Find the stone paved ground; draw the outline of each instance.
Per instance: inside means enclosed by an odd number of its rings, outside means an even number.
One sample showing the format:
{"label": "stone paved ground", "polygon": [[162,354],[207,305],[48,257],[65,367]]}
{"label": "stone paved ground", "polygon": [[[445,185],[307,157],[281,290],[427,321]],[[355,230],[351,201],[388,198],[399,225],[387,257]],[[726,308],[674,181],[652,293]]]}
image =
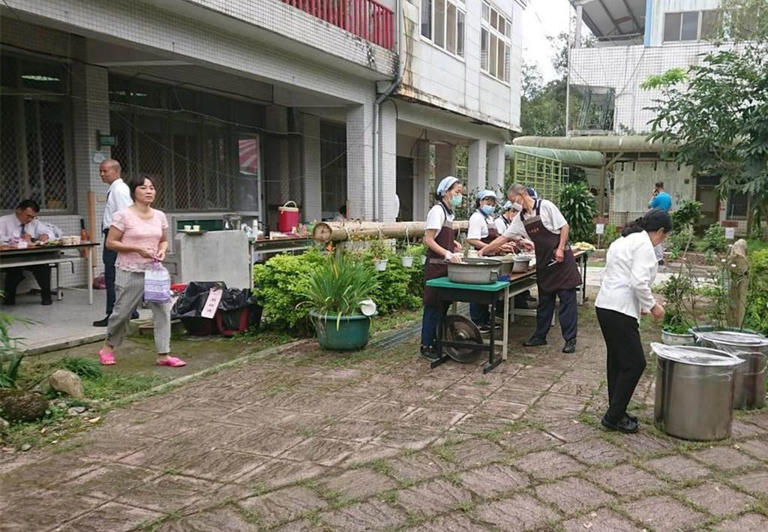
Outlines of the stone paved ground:
{"label": "stone paved ground", "polygon": [[[677,530],[768,531],[768,412],[740,416],[734,423],[734,439],[714,444],[695,444],[667,438],[652,427],[653,363],[637,390],[635,409],[643,424],[639,435],[621,436],[596,429],[596,419],[604,407],[603,346],[590,307],[583,307],[578,354],[564,357],[560,341],[535,351],[514,347],[510,361],[484,376],[477,365],[446,364],[432,371],[414,356],[414,343],[383,351],[338,356],[320,352],[311,343],[262,361],[229,370],[109,413],[103,425],[54,449],[0,458],[0,530],[127,530],[138,528],[187,531],[256,530],[394,530],[457,531],[478,529],[596,531]],[[530,319],[515,326],[515,346],[525,334]]]}

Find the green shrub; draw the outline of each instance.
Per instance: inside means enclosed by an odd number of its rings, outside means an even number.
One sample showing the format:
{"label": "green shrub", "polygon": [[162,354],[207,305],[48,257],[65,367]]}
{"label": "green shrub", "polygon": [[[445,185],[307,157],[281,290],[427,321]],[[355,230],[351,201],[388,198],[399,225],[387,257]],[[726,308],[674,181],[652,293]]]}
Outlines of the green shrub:
{"label": "green shrub", "polygon": [[307,288],[302,295],[310,310],[323,314],[333,314],[344,315],[359,314],[359,302],[371,298],[378,285],[378,281],[374,278],[372,264],[359,260],[350,254],[338,253],[327,257],[324,261],[317,265],[310,275]]}
{"label": "green shrub", "polygon": [[673,226],[673,231],[677,232],[682,230],[685,228],[693,228],[697,225],[701,218],[701,202],[685,200],[680,204],[676,210],[671,213],[671,217]]}
{"label": "green shrub", "polygon": [[312,249],[301,255],[280,254],[272,258],[262,265],[254,266],[253,275],[258,302],[263,306],[265,317],[271,325],[285,329],[307,331],[306,320],[310,308],[306,306],[298,307],[304,300],[304,294],[308,288],[310,277],[317,267],[325,260],[325,256],[319,251]]}
{"label": "green shrub", "polygon": [[665,314],[662,323],[662,329],[670,333],[681,334],[686,333],[689,328],[694,325],[693,315],[693,311],[692,307],[696,291],[693,281],[688,272],[681,271],[669,277],[669,279],[661,285],[661,293],[664,297]]}
{"label": "green shrub", "polygon": [[692,249],[693,245],[692,244],[694,236],[693,229],[689,226],[685,226],[679,229],[673,225],[673,230],[667,239],[667,249],[672,259],[677,259],[682,254]]}
{"label": "green shrub", "polygon": [[70,371],[81,377],[88,378],[99,378],[102,374],[101,366],[98,360],[92,358],[74,357],[65,357],[56,364],[56,366]]}
{"label": "green shrub", "polygon": [[619,231],[615,224],[607,224],[604,229],[604,233],[600,238],[600,246],[605,249],[609,248],[611,244],[621,236]]}
{"label": "green shrub", "polygon": [[725,235],[725,228],[718,224],[711,224],[704,234],[703,240],[700,246],[700,251],[706,252],[721,253],[727,250],[727,241]]}
{"label": "green shrub", "polygon": [[10,335],[10,327],[15,318],[11,315],[0,312],[0,388],[15,388],[21,363],[24,356],[19,347],[19,339]]}
{"label": "green shrub", "polygon": [[563,215],[569,224],[570,230],[569,239],[574,242],[590,242],[594,241],[595,235],[594,227],[595,207],[595,198],[583,183],[572,183],[563,187],[560,196],[560,209]]}
{"label": "green shrub", "polygon": [[748,301],[745,318],[746,327],[760,331],[764,334],[768,334],[768,248],[752,252],[749,257],[750,268],[749,273],[750,279]]}
{"label": "green shrub", "polygon": [[[423,268],[419,262],[410,268],[404,267],[398,257],[391,253],[387,256],[389,260],[387,269],[383,271],[376,271],[375,276],[379,286],[373,292],[372,299],[376,302],[379,313],[385,315],[401,309],[409,309],[418,308],[421,303],[421,294],[423,279]],[[372,261],[370,254],[363,254],[363,260]]]}

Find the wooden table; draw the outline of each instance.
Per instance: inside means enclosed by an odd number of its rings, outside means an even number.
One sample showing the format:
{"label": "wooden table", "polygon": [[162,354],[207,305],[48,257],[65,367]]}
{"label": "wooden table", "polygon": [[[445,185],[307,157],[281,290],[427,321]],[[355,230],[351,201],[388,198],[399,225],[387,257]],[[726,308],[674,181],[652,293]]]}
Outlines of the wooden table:
{"label": "wooden table", "polygon": [[0,269],[38,265],[56,265],[57,275],[57,287],[58,299],[62,299],[59,268],[62,263],[72,263],[75,257],[64,256],[64,251],[86,249],[89,304],[93,304],[93,248],[101,245],[96,242],[81,242],[80,244],[66,245],[61,244],[53,245],[35,245],[24,248],[20,248],[5,246],[0,247]]}

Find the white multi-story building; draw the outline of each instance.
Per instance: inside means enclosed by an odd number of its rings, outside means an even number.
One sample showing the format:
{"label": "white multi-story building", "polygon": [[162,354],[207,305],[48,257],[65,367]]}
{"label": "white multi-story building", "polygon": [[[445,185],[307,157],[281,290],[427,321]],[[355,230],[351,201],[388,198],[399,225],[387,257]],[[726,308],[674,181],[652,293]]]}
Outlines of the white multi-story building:
{"label": "white multi-story building", "polygon": [[[42,203],[42,217],[75,235],[82,221],[98,236],[106,189],[98,177],[98,162],[107,156],[120,160],[125,175],[152,175],[159,183],[157,206],[170,214],[172,233],[183,220],[220,218],[223,213],[236,212],[274,227],[278,207],[290,199],[297,202],[306,221],[333,217],[344,204],[350,217],[371,220],[394,220],[398,193],[401,219],[420,219],[429,207],[431,178],[454,172],[453,147],[468,146],[468,182],[473,189],[503,183],[504,145],[519,128],[521,16],[526,0],[67,0],[4,0],[0,5],[1,100],[0,113],[0,211],[9,212],[20,199],[30,197]],[[83,264],[69,283],[83,282]]]}
{"label": "white multi-story building", "polygon": [[[596,37],[592,47],[583,47],[577,30],[575,46],[571,51],[570,80],[572,89],[584,94],[584,104],[575,123],[570,124],[570,135],[618,134],[645,134],[650,130],[649,121],[655,117],[650,109],[661,95],[660,90],[643,90],[640,85],[651,75],[663,73],[674,67],[686,68],[701,61],[702,55],[715,48],[708,39],[717,35],[719,0],[571,0],[578,16]],[[657,154],[645,153],[614,165],[611,210],[611,216],[621,221],[632,218],[646,210],[649,195],[656,181],[663,181],[675,200],[694,199],[702,202],[705,220],[711,222],[718,220],[743,228],[747,207],[746,196],[732,193],[725,201],[720,199],[716,189],[720,179],[714,176],[693,176],[690,168],[681,167]]]}

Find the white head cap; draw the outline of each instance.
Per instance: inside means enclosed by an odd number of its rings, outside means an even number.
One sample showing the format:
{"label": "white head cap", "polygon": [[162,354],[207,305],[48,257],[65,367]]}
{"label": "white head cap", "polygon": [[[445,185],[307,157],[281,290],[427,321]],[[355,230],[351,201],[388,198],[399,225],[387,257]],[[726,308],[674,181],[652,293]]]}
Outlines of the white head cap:
{"label": "white head cap", "polygon": [[480,192],[479,192],[477,196],[477,199],[481,200],[492,197],[493,199],[497,199],[496,193],[492,190],[484,190]]}
{"label": "white head cap", "polygon": [[521,209],[520,205],[516,203],[514,203],[510,201],[506,201],[504,205],[503,206],[503,210],[505,211],[509,210],[520,211]]}
{"label": "white head cap", "polygon": [[436,191],[438,196],[442,197],[453,185],[459,181],[456,177],[452,176],[447,176],[441,180],[438,186]]}

